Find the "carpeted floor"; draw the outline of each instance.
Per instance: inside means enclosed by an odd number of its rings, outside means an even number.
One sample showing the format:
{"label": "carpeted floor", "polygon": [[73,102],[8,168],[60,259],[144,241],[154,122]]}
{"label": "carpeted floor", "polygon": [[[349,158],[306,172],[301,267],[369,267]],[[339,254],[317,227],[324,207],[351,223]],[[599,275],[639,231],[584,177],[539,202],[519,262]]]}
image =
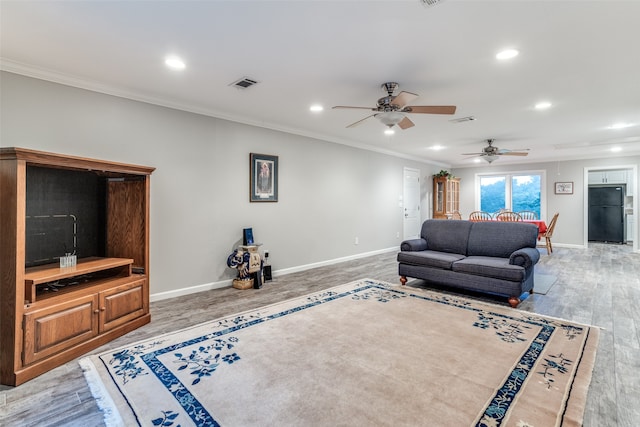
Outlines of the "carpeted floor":
{"label": "carpeted floor", "polygon": [[106,414],[107,425],[313,425],[419,425],[442,426],[459,425],[578,426],[581,422],[599,334],[596,328],[448,295],[366,279],[210,322],[81,360],[89,385]]}

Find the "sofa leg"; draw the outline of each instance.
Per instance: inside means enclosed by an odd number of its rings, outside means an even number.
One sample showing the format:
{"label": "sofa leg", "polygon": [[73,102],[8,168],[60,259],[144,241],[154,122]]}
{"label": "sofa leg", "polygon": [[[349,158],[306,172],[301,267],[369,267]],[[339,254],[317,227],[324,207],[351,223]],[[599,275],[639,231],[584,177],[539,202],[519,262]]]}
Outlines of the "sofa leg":
{"label": "sofa leg", "polygon": [[518,297],[512,296],[510,297],[509,297],[508,301],[512,308],[516,308],[519,304],[521,301]]}
{"label": "sofa leg", "polygon": [[407,281],[407,280],[406,276],[401,276],[400,279],[401,285],[406,285]]}

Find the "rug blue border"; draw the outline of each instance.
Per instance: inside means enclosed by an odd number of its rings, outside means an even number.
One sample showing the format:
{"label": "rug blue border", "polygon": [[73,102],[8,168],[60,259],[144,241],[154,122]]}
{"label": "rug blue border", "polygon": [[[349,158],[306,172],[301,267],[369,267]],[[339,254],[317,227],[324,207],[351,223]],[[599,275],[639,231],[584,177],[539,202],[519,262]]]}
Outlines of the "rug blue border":
{"label": "rug blue border", "polygon": [[[250,320],[244,323],[238,323],[233,326],[183,342],[144,354],[141,358],[150,370],[181,405],[190,418],[199,426],[220,426],[218,422],[158,358],[162,355],[212,338],[225,335],[272,320],[276,319],[373,288],[432,302],[451,306],[480,313],[483,312],[495,316],[540,327],[540,331],[524,353],[519,362],[489,403],[476,426],[481,427],[486,425],[482,420],[488,417],[492,419],[495,426],[500,426],[510,407],[546,346],[556,328],[543,318],[538,321],[531,319],[535,314],[527,318],[518,318],[459,303],[455,297],[439,296],[438,298],[412,293],[407,288],[394,289],[374,281],[363,281],[363,286],[339,293],[329,290],[315,294],[319,298],[312,301],[280,312]],[[569,326],[577,330],[585,329],[572,325],[562,325],[562,321],[556,320],[563,326]]]}

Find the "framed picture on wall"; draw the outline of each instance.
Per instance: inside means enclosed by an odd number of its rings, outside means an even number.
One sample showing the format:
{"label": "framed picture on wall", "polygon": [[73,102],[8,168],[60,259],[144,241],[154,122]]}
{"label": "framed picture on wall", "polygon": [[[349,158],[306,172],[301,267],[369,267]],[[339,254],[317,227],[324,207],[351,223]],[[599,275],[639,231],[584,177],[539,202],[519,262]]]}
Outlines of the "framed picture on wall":
{"label": "framed picture on wall", "polygon": [[555,194],[573,194],[573,182],[556,182],[555,185]]}
{"label": "framed picture on wall", "polygon": [[278,202],[278,156],[250,153],[250,202]]}

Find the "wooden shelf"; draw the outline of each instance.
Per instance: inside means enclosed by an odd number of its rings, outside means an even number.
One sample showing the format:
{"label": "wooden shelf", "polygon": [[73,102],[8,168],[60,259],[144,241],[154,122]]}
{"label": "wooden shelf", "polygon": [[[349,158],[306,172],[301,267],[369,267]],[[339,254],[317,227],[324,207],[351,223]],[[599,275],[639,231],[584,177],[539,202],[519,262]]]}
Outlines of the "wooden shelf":
{"label": "wooden shelf", "polygon": [[[129,269],[134,259],[118,258],[111,258],[89,257],[78,261],[76,266],[60,268],[57,264],[49,264],[41,266],[27,268],[25,271],[25,285],[30,286],[35,285],[97,272],[128,265]],[[130,270],[127,275],[131,274]]]}
{"label": "wooden shelf", "polygon": [[[97,280],[108,278],[125,277],[132,275],[132,269],[133,259],[119,258],[88,257],[78,261],[77,265],[72,267],[61,267],[57,264],[49,264],[25,269],[25,304],[33,303],[37,300],[49,298],[66,293],[71,289],[79,289],[80,286],[85,287],[92,285]],[[74,284],[70,284],[64,289],[60,289],[56,292],[38,295],[37,286],[48,283],[56,282],[62,280],[89,275],[102,272],[104,276],[97,275],[98,277]]]}

